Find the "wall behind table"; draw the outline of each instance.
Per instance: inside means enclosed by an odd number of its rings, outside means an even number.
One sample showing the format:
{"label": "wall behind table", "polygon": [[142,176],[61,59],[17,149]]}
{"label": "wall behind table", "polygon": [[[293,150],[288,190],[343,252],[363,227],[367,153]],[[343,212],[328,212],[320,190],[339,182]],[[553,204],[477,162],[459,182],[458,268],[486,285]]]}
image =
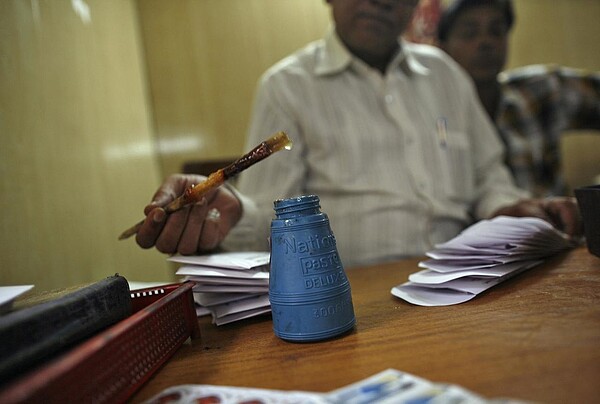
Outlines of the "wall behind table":
{"label": "wall behind table", "polygon": [[600,0],[513,0],[516,18],[515,26],[511,38],[511,44],[508,67],[513,67],[539,63],[552,63],[596,71],[600,71],[600,16]]}
{"label": "wall behind table", "polygon": [[135,5],[133,1],[119,0],[72,1],[68,0],[3,0],[0,4],[0,209],[0,284],[36,284],[36,290],[45,290],[94,281],[118,272],[133,281],[168,281],[174,278],[162,254],[139,249],[133,240],[117,241],[118,233],[141,218],[143,206],[159,183],[160,175],[154,148]]}
{"label": "wall behind table", "polygon": [[245,137],[255,89],[260,75],[275,62],[309,42],[323,36],[329,24],[329,9],[322,0],[137,0],[146,57],[156,133],[159,139],[161,161],[164,176],[179,171],[186,160],[208,160],[226,157],[237,157],[244,152]]}

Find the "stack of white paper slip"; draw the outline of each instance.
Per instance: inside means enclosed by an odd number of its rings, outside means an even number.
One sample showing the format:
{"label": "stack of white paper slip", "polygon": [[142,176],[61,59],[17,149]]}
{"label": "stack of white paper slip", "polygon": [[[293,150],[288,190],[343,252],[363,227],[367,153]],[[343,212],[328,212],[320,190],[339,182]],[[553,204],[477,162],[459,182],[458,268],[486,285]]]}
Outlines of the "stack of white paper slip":
{"label": "stack of white paper slip", "polygon": [[220,325],[265,313],[270,311],[270,304],[268,295],[270,254],[266,252],[225,252],[215,254],[196,256],[183,256],[179,255],[170,257],[169,261],[183,264],[175,273],[197,283],[193,289],[194,299],[197,305],[197,316],[212,314],[213,322]]}
{"label": "stack of white paper slip", "polygon": [[428,306],[441,306],[462,303],[474,298],[478,294],[519,273],[540,264],[545,258],[576,245],[576,242],[544,220],[536,218],[520,218],[501,216],[490,220],[483,220],[469,227],[456,237],[448,242],[438,245],[431,251],[426,254],[430,259],[420,262],[419,267],[425,269],[409,275],[409,281],[391,289],[391,294],[417,305]]}

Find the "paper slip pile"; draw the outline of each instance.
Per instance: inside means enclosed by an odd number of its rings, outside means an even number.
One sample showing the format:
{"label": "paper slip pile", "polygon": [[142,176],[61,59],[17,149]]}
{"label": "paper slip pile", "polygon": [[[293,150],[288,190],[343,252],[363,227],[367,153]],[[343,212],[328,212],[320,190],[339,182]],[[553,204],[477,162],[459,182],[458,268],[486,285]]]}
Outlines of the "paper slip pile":
{"label": "paper slip pile", "polygon": [[502,216],[489,220],[483,220],[469,227],[453,239],[445,243],[437,245],[434,249],[426,254],[430,259],[420,262],[419,267],[425,269],[409,275],[409,281],[393,288],[390,293],[413,304],[424,306],[443,306],[466,302],[480,293],[521,272],[540,264],[544,259],[561,251],[574,247],[577,243],[545,221],[537,218],[520,218]]}
{"label": "paper slip pile", "polygon": [[183,264],[175,273],[197,283],[193,290],[198,316],[212,314],[213,322],[220,325],[265,313],[270,311],[270,304],[268,296],[269,274],[269,264],[270,256],[269,252],[228,252],[208,255],[194,256],[174,256],[167,259],[170,261]]}

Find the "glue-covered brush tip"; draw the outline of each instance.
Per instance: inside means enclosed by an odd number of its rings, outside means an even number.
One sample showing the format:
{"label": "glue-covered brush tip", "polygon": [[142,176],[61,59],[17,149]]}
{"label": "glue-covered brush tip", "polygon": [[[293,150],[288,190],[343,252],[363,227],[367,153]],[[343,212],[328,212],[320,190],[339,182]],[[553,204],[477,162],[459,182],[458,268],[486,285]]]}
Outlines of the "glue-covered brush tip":
{"label": "glue-covered brush tip", "polygon": [[267,140],[266,142],[269,148],[274,152],[278,151],[282,149],[291,150],[293,144],[291,140],[285,132],[280,131]]}

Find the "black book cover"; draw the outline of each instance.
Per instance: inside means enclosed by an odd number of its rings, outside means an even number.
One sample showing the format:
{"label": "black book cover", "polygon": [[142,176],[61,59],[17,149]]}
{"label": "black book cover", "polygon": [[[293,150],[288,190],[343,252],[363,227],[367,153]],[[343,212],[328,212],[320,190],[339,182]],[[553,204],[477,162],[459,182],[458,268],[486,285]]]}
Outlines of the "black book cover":
{"label": "black book cover", "polygon": [[131,314],[131,300],[128,281],[118,274],[48,301],[14,311],[0,317],[0,383],[4,383],[36,365],[46,361],[69,348],[127,317]]}

